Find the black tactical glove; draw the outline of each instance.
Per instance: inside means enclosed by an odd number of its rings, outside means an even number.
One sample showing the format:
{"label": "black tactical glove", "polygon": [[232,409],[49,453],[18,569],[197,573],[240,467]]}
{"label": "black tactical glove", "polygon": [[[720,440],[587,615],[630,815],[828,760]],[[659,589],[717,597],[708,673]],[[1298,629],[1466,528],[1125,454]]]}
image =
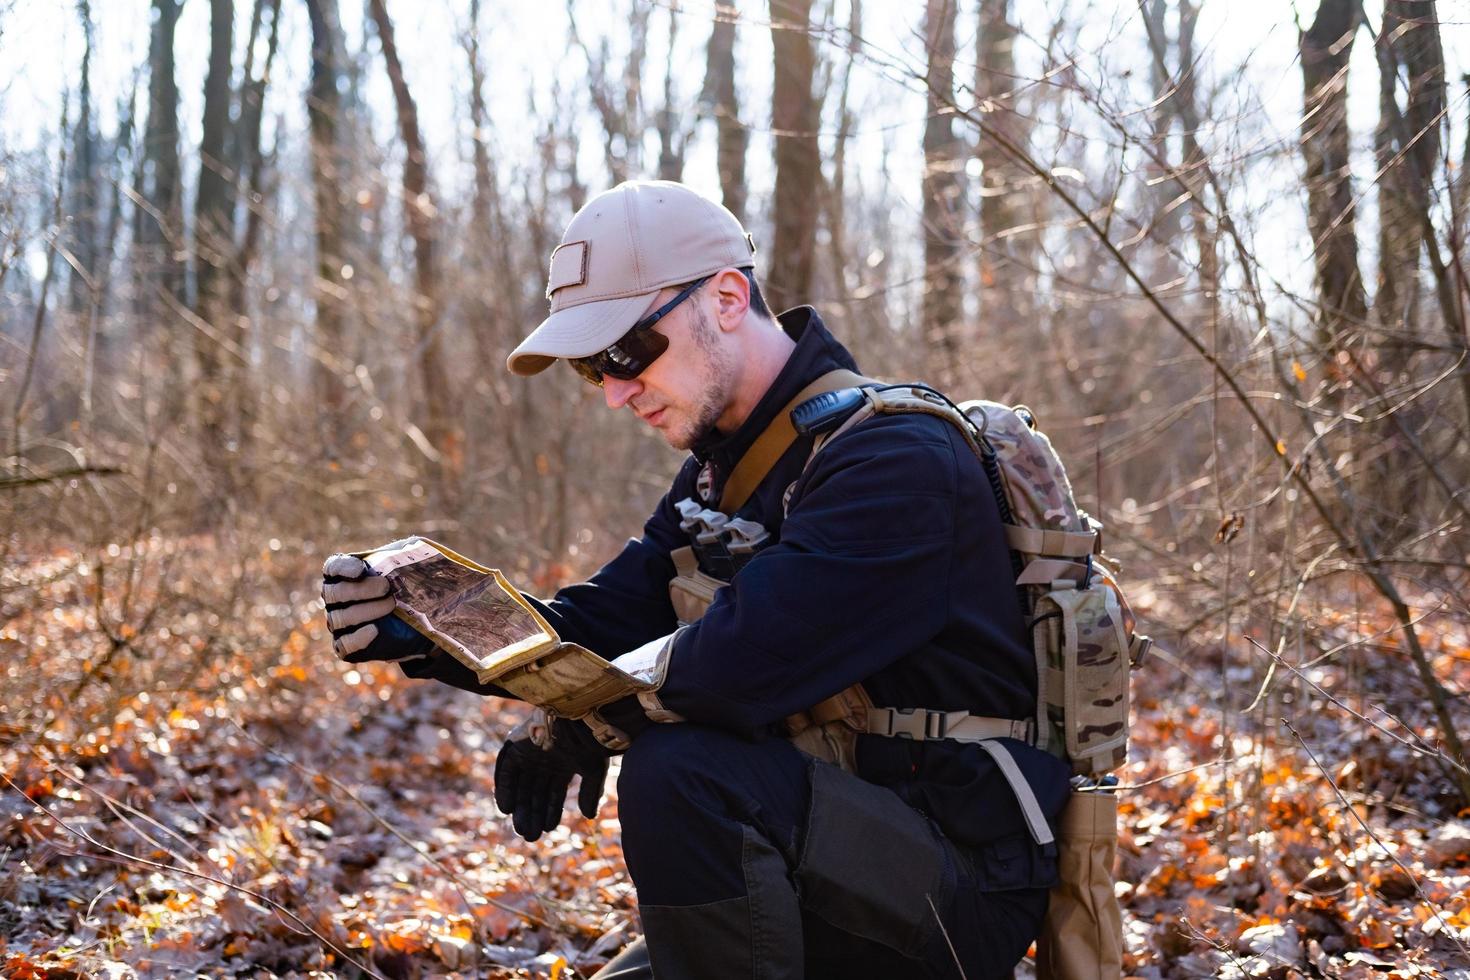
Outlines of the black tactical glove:
{"label": "black tactical glove", "polygon": [[496,759],[494,782],[496,806],[502,813],[512,815],[515,832],[529,842],[558,827],[572,775],[581,775],[578,803],[581,813],[590,819],[598,813],[608,768],[609,751],[598,743],[584,723],[558,718],[548,722],[545,712],[537,708],[531,717],[511,732]]}
{"label": "black tactical glove", "polygon": [[337,657],[349,663],[372,661],[404,662],[428,657],[434,650],[433,643],[392,613],[395,607],[388,580],[357,557],[335,553],[324,562],[322,595]]}

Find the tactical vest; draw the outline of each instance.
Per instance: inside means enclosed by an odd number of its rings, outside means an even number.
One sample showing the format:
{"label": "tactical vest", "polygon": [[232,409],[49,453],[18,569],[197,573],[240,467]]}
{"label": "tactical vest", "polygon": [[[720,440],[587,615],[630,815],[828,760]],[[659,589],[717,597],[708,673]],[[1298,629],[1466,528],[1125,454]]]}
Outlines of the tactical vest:
{"label": "tactical vest", "polygon": [[978,458],[996,496],[1036,659],[1038,693],[1034,717],[1023,719],[982,718],[966,712],[876,706],[860,683],[786,719],[787,735],[800,750],[853,772],[858,734],[926,740],[941,739],[976,743],[991,756],[1014,792],[1033,838],[1042,846],[1054,840],[1036,797],[1001,738],[1016,738],[1045,749],[1071,762],[1075,787],[1061,820],[1060,876],[1037,948],[1040,977],[1098,980],[1121,975],[1121,911],[1111,888],[1116,842],[1116,798],[1102,786],[1108,772],[1127,761],[1129,671],[1147,654],[1151,640],[1135,632],[1135,620],[1118,586],[1115,567],[1101,554],[1101,526],[1078,508],[1063,467],[1029,411],[976,400],[956,406],[936,391],[917,385],[885,386],[845,370],[822,376],[795,396],[741,459],[723,489],[717,512],[688,499],[677,504],[690,545],[674,551],[670,596],[681,625],[698,621],[721,588],[767,541],[764,527],[733,517],[797,437],[797,424],[817,435],[806,468],[827,443],[879,413],[919,413],[940,417],[957,428]]}

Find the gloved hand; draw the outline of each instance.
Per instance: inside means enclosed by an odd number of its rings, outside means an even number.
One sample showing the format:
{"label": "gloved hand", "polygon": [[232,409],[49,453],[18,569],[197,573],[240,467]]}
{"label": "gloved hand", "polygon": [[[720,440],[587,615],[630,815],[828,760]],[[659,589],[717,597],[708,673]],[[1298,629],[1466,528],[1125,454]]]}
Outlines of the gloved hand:
{"label": "gloved hand", "polygon": [[333,647],[338,657],[349,663],[372,661],[404,662],[428,657],[434,650],[433,643],[393,613],[395,606],[388,579],[376,572],[362,559],[347,554],[335,554],[328,557],[323,566],[322,598],[326,607],[327,621],[333,636]]}
{"label": "gloved hand", "polygon": [[546,712],[537,708],[531,717],[511,732],[497,757],[494,780],[496,806],[502,813],[512,815],[515,832],[530,843],[558,826],[572,775],[581,775],[578,803],[581,813],[590,819],[598,813],[608,768],[609,751],[597,742],[584,723],[558,718],[548,723]]}

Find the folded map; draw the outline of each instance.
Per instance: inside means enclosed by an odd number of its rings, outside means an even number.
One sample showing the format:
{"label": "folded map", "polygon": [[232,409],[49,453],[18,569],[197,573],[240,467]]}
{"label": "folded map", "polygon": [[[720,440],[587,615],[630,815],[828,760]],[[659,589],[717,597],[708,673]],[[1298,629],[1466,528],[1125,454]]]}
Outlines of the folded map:
{"label": "folded map", "polygon": [[578,644],[564,643],[544,617],[513,587],[499,570],[480,565],[429,539],[414,536],[381,550],[357,554],[389,580],[396,605],[396,614],[473,672],[481,683],[493,683],[521,699],[549,709],[564,717],[580,717],[597,706],[653,687]]}

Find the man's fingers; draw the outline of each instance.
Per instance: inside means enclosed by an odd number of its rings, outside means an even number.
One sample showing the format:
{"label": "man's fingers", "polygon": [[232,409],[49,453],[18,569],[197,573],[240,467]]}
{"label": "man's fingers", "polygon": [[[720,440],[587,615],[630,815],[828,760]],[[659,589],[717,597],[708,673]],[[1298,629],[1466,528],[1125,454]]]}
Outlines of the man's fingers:
{"label": "man's fingers", "polygon": [[578,803],[581,813],[589,819],[595,818],[599,810],[604,788],[608,764],[605,759],[600,765],[582,774],[578,795]]}
{"label": "man's fingers", "polygon": [[338,635],[334,635],[333,642],[334,651],[339,658],[346,659],[366,649],[378,636],[378,631],[376,626],[370,623],[355,630]]}
{"label": "man's fingers", "polygon": [[513,825],[518,835],[530,842],[537,840],[543,833],[541,822],[541,805],[545,797],[544,788],[544,780],[533,777],[528,781],[523,781],[517,800],[513,816]]}
{"label": "man's fingers", "polygon": [[548,833],[554,830],[560,825],[568,787],[570,782],[570,774],[564,778],[551,777],[545,780],[545,791],[541,800],[541,829]]}
{"label": "man's fingers", "polygon": [[503,814],[510,815],[515,811],[518,797],[519,779],[520,772],[512,751],[508,745],[503,748],[497,757],[494,775],[494,799],[497,809]]}
{"label": "man's fingers", "polygon": [[359,579],[368,573],[370,569],[366,562],[359,558],[341,553],[330,555],[323,564],[323,577],[339,577],[345,579]]}
{"label": "man's fingers", "polygon": [[327,618],[329,629],[334,633],[347,628],[361,625],[391,614],[397,605],[391,595],[373,601],[353,603],[336,609],[328,609]]}
{"label": "man's fingers", "polygon": [[383,597],[391,593],[391,584],[386,577],[379,575],[369,575],[358,579],[346,580],[325,583],[322,588],[322,597],[327,606],[362,602]]}

